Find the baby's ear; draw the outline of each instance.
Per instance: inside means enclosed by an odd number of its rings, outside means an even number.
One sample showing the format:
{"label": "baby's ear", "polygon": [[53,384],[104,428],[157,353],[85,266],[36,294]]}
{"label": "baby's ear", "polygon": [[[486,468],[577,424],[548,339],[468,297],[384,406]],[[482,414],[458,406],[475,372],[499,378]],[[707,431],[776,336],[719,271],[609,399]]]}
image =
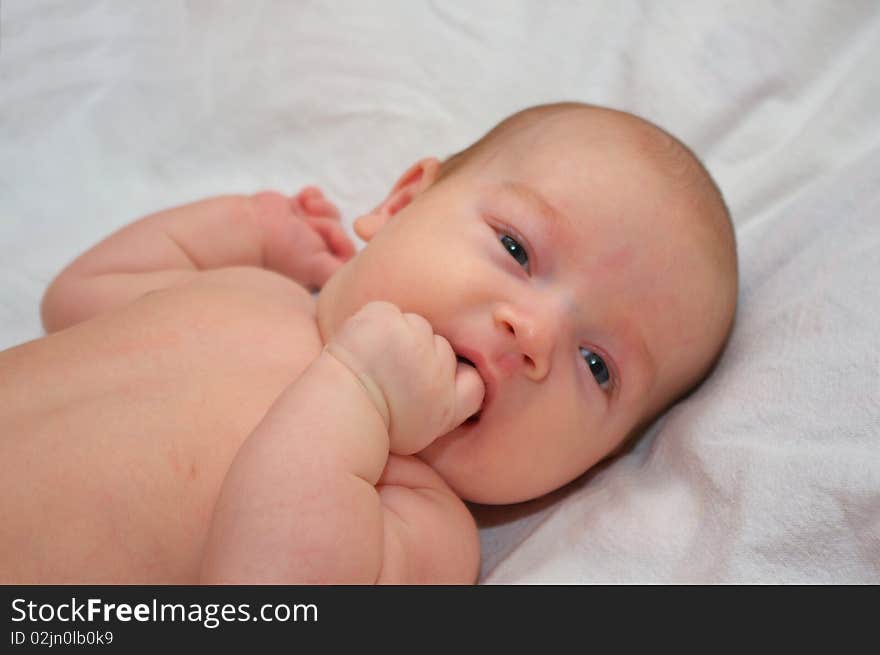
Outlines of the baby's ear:
{"label": "baby's ear", "polygon": [[418,195],[433,184],[437,177],[440,167],[440,163],[438,159],[432,157],[420,160],[408,169],[398,180],[384,201],[371,212],[356,219],[354,223],[354,229],[357,235],[364,241],[369,241],[390,218],[409,204]]}

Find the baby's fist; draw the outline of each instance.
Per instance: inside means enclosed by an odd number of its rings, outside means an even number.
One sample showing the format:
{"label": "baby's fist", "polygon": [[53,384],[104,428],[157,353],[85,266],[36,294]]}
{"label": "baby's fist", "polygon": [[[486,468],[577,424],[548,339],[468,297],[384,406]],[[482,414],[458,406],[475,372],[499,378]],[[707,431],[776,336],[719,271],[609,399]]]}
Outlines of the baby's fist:
{"label": "baby's fist", "polygon": [[473,367],[459,364],[448,341],[435,333],[429,322],[419,315],[401,312],[397,306],[387,302],[370,302],[347,320],[327,346],[327,351],[342,363],[357,377],[384,420],[390,437],[390,452],[405,455],[420,451],[438,437],[452,430],[479,409],[485,392],[483,381]]}
{"label": "baby's fist", "polygon": [[251,196],[251,213],[264,234],[263,245],[264,265],[269,269],[290,277],[311,290],[318,290],[347,261],[355,254],[355,247],[340,223],[338,209],[324,197],[320,190],[315,187],[307,187],[298,194],[290,198],[273,191],[264,191]]}

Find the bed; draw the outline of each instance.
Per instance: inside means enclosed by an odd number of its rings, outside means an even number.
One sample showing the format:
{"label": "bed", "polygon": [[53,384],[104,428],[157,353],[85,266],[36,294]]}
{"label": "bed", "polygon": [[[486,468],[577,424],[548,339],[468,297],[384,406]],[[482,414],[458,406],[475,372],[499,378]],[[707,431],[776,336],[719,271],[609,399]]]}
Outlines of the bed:
{"label": "bed", "polygon": [[481,583],[880,583],[880,75],[880,4],[789,0],[772,3],[594,1],[254,2],[140,2],[5,0],[0,9],[0,349],[41,336],[37,304],[48,281],[73,257],[116,228],[147,212],[209,195],[319,185],[341,206],[348,230],[357,213],[375,205],[409,164],[426,155],[446,156],[472,142],[499,119],[529,105],[571,98],[632,111],[664,126],[691,146],[715,176],[733,213],[738,242],[741,282],[739,311],[728,349],[708,381],[657,420],[630,450],[549,496],[511,507],[475,507],[482,543]]}

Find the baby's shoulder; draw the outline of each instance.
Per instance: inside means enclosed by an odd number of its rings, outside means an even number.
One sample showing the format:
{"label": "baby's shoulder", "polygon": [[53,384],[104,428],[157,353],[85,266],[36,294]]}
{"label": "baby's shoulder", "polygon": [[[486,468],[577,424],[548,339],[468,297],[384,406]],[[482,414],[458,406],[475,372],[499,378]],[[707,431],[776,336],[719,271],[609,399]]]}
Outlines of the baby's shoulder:
{"label": "baby's shoulder", "polygon": [[163,323],[169,330],[188,335],[203,344],[210,345],[212,350],[229,348],[229,355],[242,351],[242,343],[257,347],[246,349],[250,357],[265,355],[271,358],[311,359],[321,350],[321,343],[316,321],[315,302],[310,293],[295,282],[276,273],[253,267],[230,267],[202,272],[182,284],[148,293],[133,304],[131,310],[134,315],[146,315],[154,326],[161,329]]}
{"label": "baby's shoulder", "polygon": [[219,315],[230,320],[253,321],[304,321],[314,325],[316,303],[309,292],[296,282],[277,273],[254,267],[241,266],[218,269],[201,272],[183,284],[150,293],[163,295],[168,302],[175,304],[181,313],[196,315]]}
{"label": "baby's shoulder", "polygon": [[269,302],[273,306],[302,311],[314,317],[315,301],[309,292],[295,281],[269,270],[247,266],[238,266],[203,271],[177,289],[183,293],[194,293],[208,298],[220,296],[229,299],[258,303]]}

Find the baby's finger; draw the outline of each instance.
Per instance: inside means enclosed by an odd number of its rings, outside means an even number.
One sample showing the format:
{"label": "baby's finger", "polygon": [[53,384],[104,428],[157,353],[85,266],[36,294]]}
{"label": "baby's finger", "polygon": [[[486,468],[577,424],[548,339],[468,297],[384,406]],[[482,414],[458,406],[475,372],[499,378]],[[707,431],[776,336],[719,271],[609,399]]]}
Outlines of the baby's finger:
{"label": "baby's finger", "polygon": [[455,382],[455,408],[452,428],[457,427],[480,409],[485,395],[485,386],[483,380],[474,367],[459,362],[456,369]]}
{"label": "baby's finger", "polygon": [[317,187],[308,185],[290,198],[291,207],[295,214],[328,218],[338,220],[340,219],[340,213],[337,207],[333,203],[326,199],[322,191]]}
{"label": "baby's finger", "polygon": [[322,194],[319,188],[312,186],[306,186],[297,193],[289,197],[290,206],[296,216],[300,216],[308,214],[306,210],[305,203],[306,199],[312,196],[321,196]]}
{"label": "baby's finger", "polygon": [[319,197],[323,196],[323,193],[319,187],[313,185],[309,185],[304,187],[299,191],[297,195],[302,197],[315,196]]}
{"label": "baby's finger", "polygon": [[331,253],[345,261],[352,257],[356,251],[355,245],[337,220],[324,218],[304,217],[307,224],[318,233],[324,241]]}
{"label": "baby's finger", "polygon": [[304,209],[309,215],[336,219],[340,219],[340,213],[338,209],[334,204],[327,200],[322,196],[317,196],[309,195],[301,198],[301,202]]}

